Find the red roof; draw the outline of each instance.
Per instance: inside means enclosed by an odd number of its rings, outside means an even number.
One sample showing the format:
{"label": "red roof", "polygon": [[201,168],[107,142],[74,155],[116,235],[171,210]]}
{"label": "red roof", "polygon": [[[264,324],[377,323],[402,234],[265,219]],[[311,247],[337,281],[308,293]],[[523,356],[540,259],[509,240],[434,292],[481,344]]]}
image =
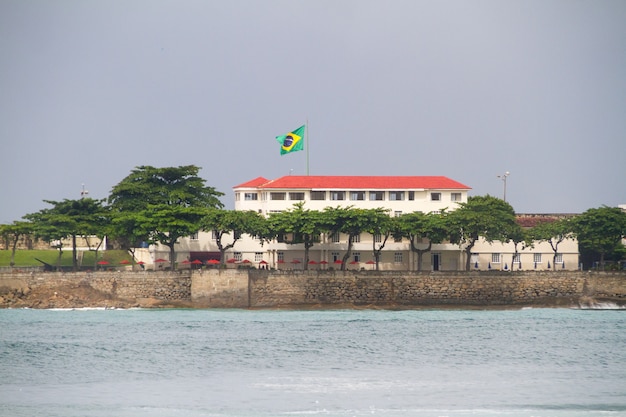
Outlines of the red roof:
{"label": "red roof", "polygon": [[263,184],[269,182],[267,181],[270,181],[263,177],[257,177],[257,178],[241,184],[234,187],[232,188],[249,188],[258,187]]}
{"label": "red roof", "polygon": [[267,180],[261,177],[239,185],[232,188],[255,187],[266,189],[471,189],[467,186],[444,176],[295,176],[291,175],[272,180]]}

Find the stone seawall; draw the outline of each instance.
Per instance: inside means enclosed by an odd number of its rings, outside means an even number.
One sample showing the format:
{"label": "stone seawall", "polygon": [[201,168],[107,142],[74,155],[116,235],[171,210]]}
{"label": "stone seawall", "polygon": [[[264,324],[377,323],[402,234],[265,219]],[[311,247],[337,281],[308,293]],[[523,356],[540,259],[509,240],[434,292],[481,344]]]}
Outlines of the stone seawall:
{"label": "stone seawall", "polygon": [[607,301],[621,305],[626,305],[626,273],[603,273],[569,272],[558,273],[530,272],[526,273],[472,272],[468,273],[458,272],[419,273],[403,272],[381,273],[330,272],[270,273],[255,270],[250,277],[250,307],[265,308],[279,306],[312,306],[335,305],[411,307],[424,306],[511,306],[533,305],[556,306],[577,306]]}
{"label": "stone seawall", "polygon": [[469,272],[439,272],[433,273],[356,271],[305,271],[225,270],[211,269],[188,272],[143,272],[120,271],[65,273],[18,273],[0,274],[0,307],[66,308],[71,307],[171,307],[226,308],[322,307],[369,306],[408,308],[423,306],[521,306],[525,305],[564,306],[593,305],[604,301],[626,306],[626,273],[552,272]]}

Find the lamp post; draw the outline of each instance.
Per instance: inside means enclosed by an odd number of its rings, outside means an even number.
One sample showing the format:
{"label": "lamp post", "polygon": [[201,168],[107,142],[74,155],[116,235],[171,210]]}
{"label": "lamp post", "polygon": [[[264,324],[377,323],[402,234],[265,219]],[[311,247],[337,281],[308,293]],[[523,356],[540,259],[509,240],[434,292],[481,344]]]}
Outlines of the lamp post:
{"label": "lamp post", "polygon": [[509,173],[511,172],[507,171],[502,175],[498,175],[497,177],[503,180],[503,199],[506,203],[506,191],[507,177],[511,174]]}

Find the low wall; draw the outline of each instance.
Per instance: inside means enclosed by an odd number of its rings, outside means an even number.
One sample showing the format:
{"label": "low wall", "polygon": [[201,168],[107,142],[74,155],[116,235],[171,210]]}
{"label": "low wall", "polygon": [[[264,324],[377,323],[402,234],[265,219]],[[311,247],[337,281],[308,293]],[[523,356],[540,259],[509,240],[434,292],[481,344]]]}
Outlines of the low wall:
{"label": "low wall", "polygon": [[41,308],[98,306],[140,307],[169,306],[208,308],[250,308],[339,306],[383,306],[405,308],[420,306],[484,306],[531,305],[566,306],[590,304],[605,301],[626,305],[626,273],[556,272],[438,272],[434,273],[355,271],[277,271],[254,270],[246,271],[210,269],[205,270],[177,272],[119,271],[65,273],[22,273],[0,274],[0,307],[34,307]]}

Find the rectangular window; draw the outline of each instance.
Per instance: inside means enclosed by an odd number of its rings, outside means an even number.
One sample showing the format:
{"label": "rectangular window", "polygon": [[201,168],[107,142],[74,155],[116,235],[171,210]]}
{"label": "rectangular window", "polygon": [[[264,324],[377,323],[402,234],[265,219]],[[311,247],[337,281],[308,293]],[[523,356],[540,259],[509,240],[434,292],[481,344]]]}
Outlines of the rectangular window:
{"label": "rectangular window", "polygon": [[326,191],[312,191],[310,192],[311,200],[326,200]]}
{"label": "rectangular window", "polygon": [[270,200],[285,200],[286,196],[286,193],[284,192],[271,192],[270,195]]}
{"label": "rectangular window", "polygon": [[441,199],[441,193],[431,193],[431,201],[440,201]]}
{"label": "rectangular window", "polygon": [[563,262],[563,255],[561,253],[557,253],[554,262],[558,264],[562,264]]}
{"label": "rectangular window", "polygon": [[395,252],[394,255],[394,263],[402,263],[403,261],[403,253],[401,252]]}
{"label": "rectangular window", "polygon": [[339,243],[340,241],[340,234],[337,232],[336,232],[331,235],[331,242],[334,243]]}
{"label": "rectangular window", "polygon": [[492,253],[492,258],[491,262],[494,263],[500,263],[501,261],[501,254],[499,253]]}
{"label": "rectangular window", "polygon": [[289,200],[296,201],[300,201],[304,200],[304,192],[290,192],[289,195]]}
{"label": "rectangular window", "polygon": [[234,259],[237,261],[242,261],[242,253],[240,252],[234,252]]}
{"label": "rectangular window", "polygon": [[211,239],[213,240],[217,240],[217,232],[214,230],[212,230],[211,235]]}
{"label": "rectangular window", "polygon": [[353,243],[360,243],[361,239],[361,237],[359,233],[358,235],[354,235],[353,238]]}
{"label": "rectangular window", "polygon": [[244,193],[244,200],[249,201],[254,201],[258,200],[258,194],[256,193]]}
{"label": "rectangular window", "polygon": [[339,252],[333,252],[332,251],[331,256],[333,262],[339,260]]}
{"label": "rectangular window", "polygon": [[404,192],[402,191],[389,191],[389,200],[392,201],[400,201],[404,200]]}
{"label": "rectangular window", "polygon": [[280,251],[278,252],[277,253],[277,260],[280,261],[284,261],[284,252]]}
{"label": "rectangular window", "polygon": [[394,217],[398,217],[402,216],[402,211],[394,211]]}
{"label": "rectangular window", "polygon": [[460,193],[451,193],[451,201],[456,202],[460,202],[462,199],[462,194]]}
{"label": "rectangular window", "polygon": [[540,263],[542,262],[542,258],[541,253],[537,253],[533,254],[533,262],[536,263]]}
{"label": "rectangular window", "polygon": [[373,239],[374,237],[374,242],[377,243],[381,243],[382,241],[382,235],[380,234],[374,234]]}
{"label": "rectangular window", "polygon": [[351,191],[350,194],[350,200],[356,201],[360,201],[365,199],[365,192],[363,191]]}
{"label": "rectangular window", "polygon": [[263,260],[263,253],[261,252],[255,252],[254,258],[255,260],[255,262],[259,262]]}
{"label": "rectangular window", "polygon": [[341,200],[345,200],[345,191],[331,191],[330,194],[330,200],[334,200],[337,201]]}
{"label": "rectangular window", "polygon": [[240,193],[235,193],[235,201],[240,201]]}
{"label": "rectangular window", "polygon": [[519,264],[520,262],[520,255],[521,254],[517,253],[513,255],[513,263],[515,264]]}
{"label": "rectangular window", "polygon": [[479,258],[479,254],[475,253],[471,253],[470,261],[472,266],[473,267],[477,267],[478,262]]}
{"label": "rectangular window", "polygon": [[408,194],[408,200],[412,201],[415,200],[415,191],[409,191]]}
{"label": "rectangular window", "polygon": [[191,235],[190,236],[190,240],[198,240],[198,232],[195,233]]}
{"label": "rectangular window", "polygon": [[352,259],[356,262],[360,262],[361,257],[360,252],[353,252],[353,255],[354,259]]}
{"label": "rectangular window", "polygon": [[369,200],[374,201],[380,201],[384,200],[384,191],[370,191],[369,194]]}

